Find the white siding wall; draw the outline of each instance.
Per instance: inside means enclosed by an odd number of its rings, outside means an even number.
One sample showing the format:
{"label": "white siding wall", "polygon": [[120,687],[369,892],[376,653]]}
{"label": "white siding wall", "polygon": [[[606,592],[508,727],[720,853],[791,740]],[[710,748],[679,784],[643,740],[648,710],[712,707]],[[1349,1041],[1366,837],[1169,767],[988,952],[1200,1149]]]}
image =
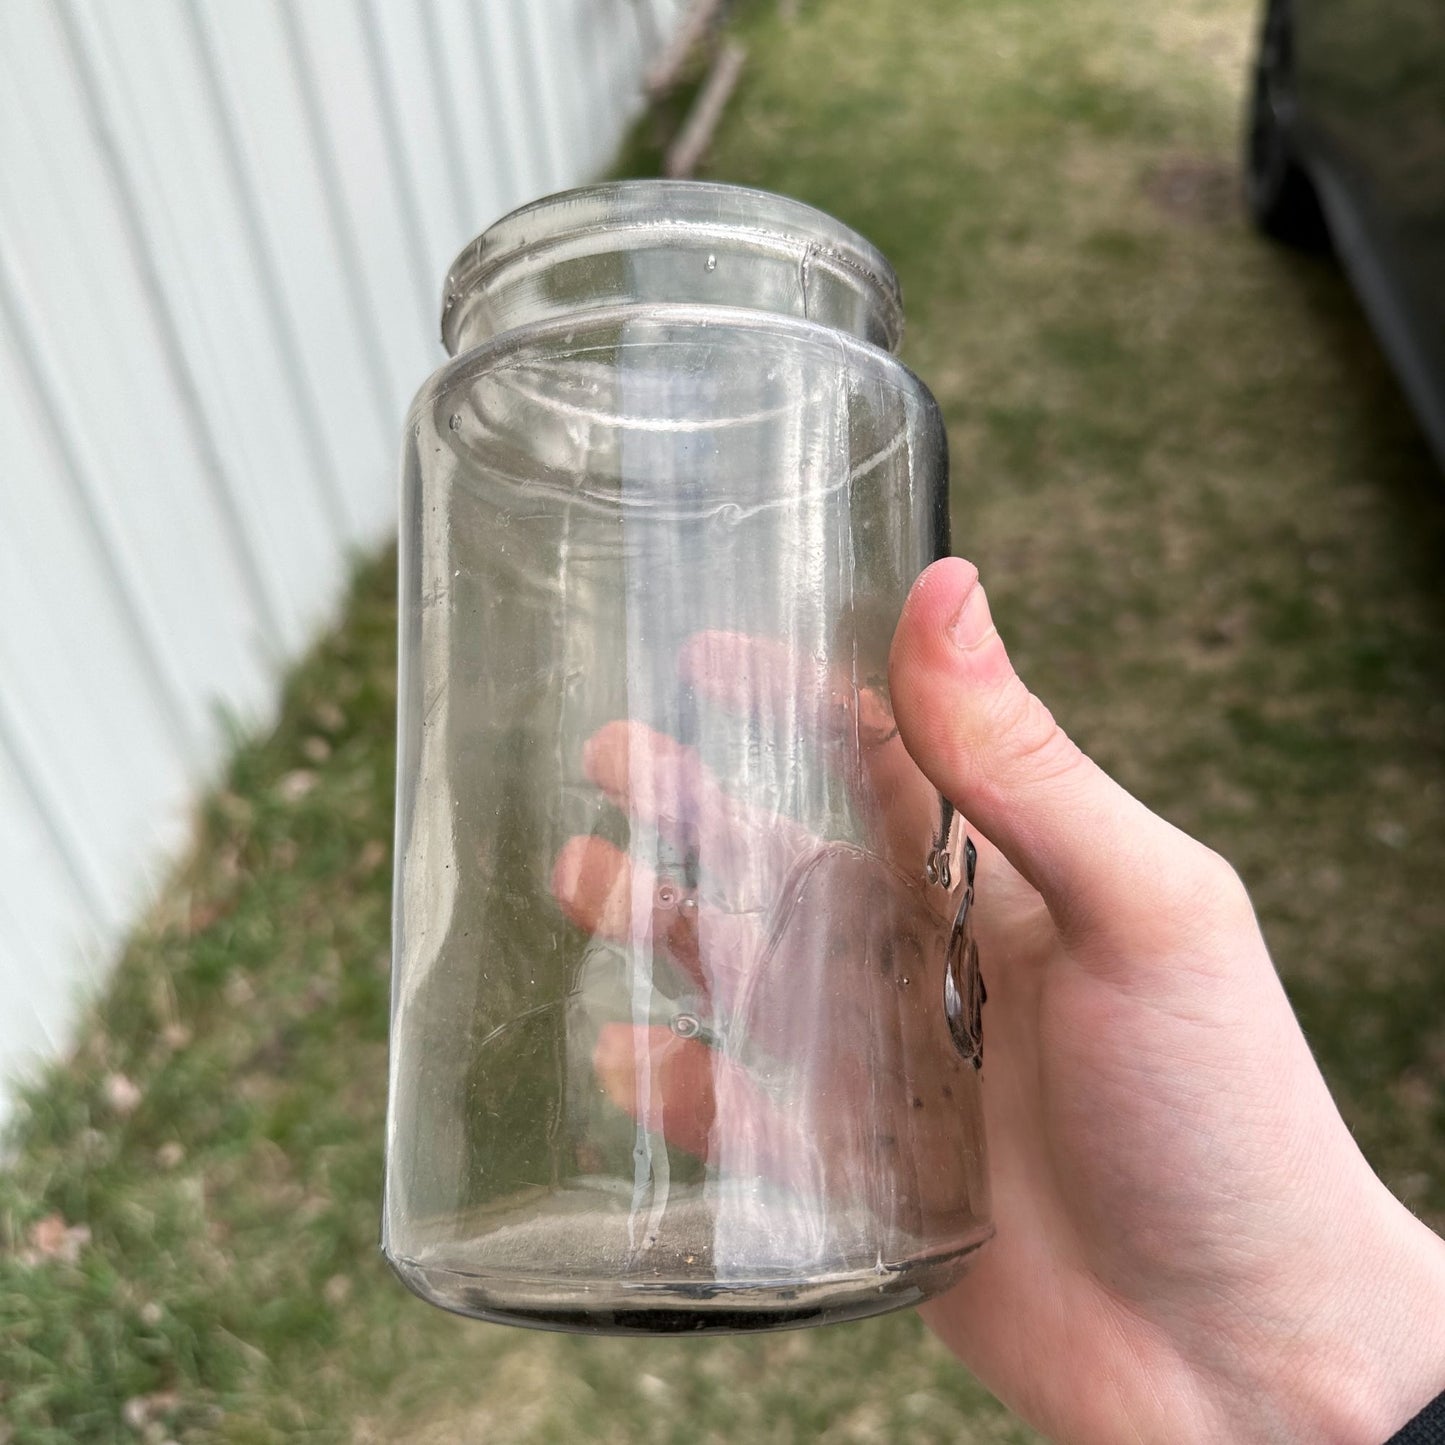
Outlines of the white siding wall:
{"label": "white siding wall", "polygon": [[213,776],[222,753],[221,709],[254,725],[270,717],[280,670],[330,617],[352,553],[381,541],[394,524],[393,460],[409,395],[441,358],[436,317],[446,265],[467,239],[514,205],[603,171],[635,110],[640,77],[677,22],[677,0],[0,0],[0,1077],[65,1048],[81,994],[98,979],[185,834],[189,799]]}

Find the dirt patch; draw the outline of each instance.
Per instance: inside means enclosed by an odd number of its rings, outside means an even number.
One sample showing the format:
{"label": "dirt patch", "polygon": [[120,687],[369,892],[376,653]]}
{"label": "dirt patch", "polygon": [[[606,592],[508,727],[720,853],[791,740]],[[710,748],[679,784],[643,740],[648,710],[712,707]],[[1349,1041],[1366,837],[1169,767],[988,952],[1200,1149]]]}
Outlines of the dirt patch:
{"label": "dirt patch", "polygon": [[1227,225],[1237,220],[1240,214],[1240,178],[1235,168],[1214,158],[1180,157],[1167,160],[1149,170],[1144,179],[1144,194],[1160,212],[1182,222],[1199,225]]}

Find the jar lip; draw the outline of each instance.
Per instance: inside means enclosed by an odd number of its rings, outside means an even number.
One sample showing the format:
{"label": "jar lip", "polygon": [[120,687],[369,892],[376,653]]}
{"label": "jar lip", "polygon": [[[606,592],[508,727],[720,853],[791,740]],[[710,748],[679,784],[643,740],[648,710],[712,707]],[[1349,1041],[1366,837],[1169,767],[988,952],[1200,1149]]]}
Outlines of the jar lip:
{"label": "jar lip", "polygon": [[456,355],[459,329],[468,310],[461,302],[490,284],[526,252],[592,235],[654,232],[660,234],[696,233],[701,242],[709,230],[720,235],[755,236],[777,246],[796,248],[800,255],[823,256],[854,276],[873,294],[894,344],[902,329],[902,292],[896,273],[882,252],[862,234],[808,203],[764,190],[710,181],[654,179],[634,179],[600,183],[540,197],[502,216],[463,248],[448,270],[441,316],[441,337],[449,353]]}
{"label": "jar lip", "polygon": [[445,363],[429,376],[413,398],[407,414],[407,430],[435,407],[439,396],[460,378],[506,369],[530,353],[560,340],[568,354],[581,354],[614,339],[618,327],[639,319],[656,325],[667,324],[693,331],[699,339],[715,328],[745,330],[752,335],[815,340],[835,353],[845,352],[850,366],[867,370],[901,392],[908,392],[936,412],[939,405],[924,380],[898,355],[863,338],[819,322],[779,313],[759,312],[742,307],[650,301],[644,305],[604,306],[573,315],[541,319],[494,335]]}
{"label": "jar lip", "polygon": [[[920,376],[893,352],[846,331],[813,320],[741,307],[690,303],[650,302],[643,305],[604,306],[578,314],[541,319],[494,335],[439,367],[413,397],[404,425],[410,447],[427,432],[422,448],[446,448],[458,456],[466,433],[452,421],[457,401],[476,381],[524,374],[536,362],[570,362],[627,343],[713,345],[719,334],[747,347],[749,359],[767,359],[769,341],[808,345],[858,383],[887,389],[918,409],[946,457],[946,435],[938,402]],[[772,414],[771,409],[746,414],[679,424],[677,417],[652,418],[599,408],[556,407],[554,397],[546,396],[549,409],[571,413],[584,427],[599,423],[607,428],[713,433]],[[861,475],[893,449],[892,445],[863,460],[851,475]],[[664,334],[628,335],[628,329],[641,324]],[[532,400],[545,395],[540,388],[531,388]],[[791,409],[792,403],[784,403],[776,414]]]}

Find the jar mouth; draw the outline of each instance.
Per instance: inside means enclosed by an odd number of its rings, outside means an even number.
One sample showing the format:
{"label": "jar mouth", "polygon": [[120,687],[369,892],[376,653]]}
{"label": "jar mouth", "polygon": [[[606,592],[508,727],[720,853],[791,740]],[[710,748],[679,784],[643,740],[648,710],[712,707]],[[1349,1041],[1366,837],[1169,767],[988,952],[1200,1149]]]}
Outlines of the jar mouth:
{"label": "jar mouth", "polygon": [[897,351],[903,324],[901,287],[886,257],[862,235],[808,204],[764,191],[712,182],[630,179],[545,196],[502,217],[461,251],[448,272],[441,319],[442,341],[453,356],[504,331],[571,312],[622,304],[675,303],[750,307],[828,324],[889,351]]}
{"label": "jar mouth", "polygon": [[[946,455],[946,440],[936,402],[922,381],[898,357],[818,323],[739,308],[662,304],[646,308],[612,307],[535,323],[492,337],[435,373],[414,399],[406,424],[424,454],[447,452],[467,486],[499,484],[524,488],[532,498],[550,496],[584,508],[598,505],[645,514],[656,522],[697,519],[696,503],[685,501],[669,466],[660,493],[639,491],[645,468],[622,493],[603,485],[626,449],[636,456],[691,456],[747,453],[751,434],[787,426],[807,412],[805,377],[845,378],[867,402],[873,428],[889,407],[915,418],[917,428],[894,425],[873,450],[851,456],[848,468],[815,490],[776,486],[749,466],[736,477],[737,493],[713,494],[709,503],[723,520],[763,511],[780,514],[865,478],[926,436],[939,457]],[[662,373],[683,383],[660,407],[647,382]],[[942,538],[948,534],[946,489],[940,489],[934,525]],[[826,383],[829,413],[837,406],[836,388]],[[640,389],[627,387],[627,373],[633,372]]]}

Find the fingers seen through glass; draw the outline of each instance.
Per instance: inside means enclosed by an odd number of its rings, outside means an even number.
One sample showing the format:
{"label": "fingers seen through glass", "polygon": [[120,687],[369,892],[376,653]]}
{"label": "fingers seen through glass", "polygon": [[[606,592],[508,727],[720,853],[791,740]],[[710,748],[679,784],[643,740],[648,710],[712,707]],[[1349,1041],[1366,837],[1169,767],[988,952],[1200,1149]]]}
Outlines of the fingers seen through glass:
{"label": "fingers seen through glass", "polygon": [[570,839],[560,852],[553,869],[552,890],[567,918],[596,937],[636,947],[660,947],[720,1007],[730,1006],[762,946],[761,931],[751,914],[734,914],[700,905],[695,895],[635,863],[627,854],[605,839],[581,836]]}
{"label": "fingers seen through glass", "polygon": [[710,895],[737,912],[766,910],[793,862],[817,848],[819,840],[798,823],[774,810],[743,801],[726,790],[694,749],[635,720],[606,723],[585,745],[584,770],[609,800],[637,823],[656,830],[659,836],[682,854],[695,858]]}
{"label": "fingers seen through glass", "polygon": [[737,715],[749,717],[771,731],[798,732],[821,741],[847,779],[856,801],[876,820],[886,854],[896,861],[910,861],[938,815],[937,794],[907,754],[898,733],[888,700],[880,688],[861,685],[850,674],[816,660],[778,639],[725,631],[695,633],[679,650],[679,675],[709,701]]}

